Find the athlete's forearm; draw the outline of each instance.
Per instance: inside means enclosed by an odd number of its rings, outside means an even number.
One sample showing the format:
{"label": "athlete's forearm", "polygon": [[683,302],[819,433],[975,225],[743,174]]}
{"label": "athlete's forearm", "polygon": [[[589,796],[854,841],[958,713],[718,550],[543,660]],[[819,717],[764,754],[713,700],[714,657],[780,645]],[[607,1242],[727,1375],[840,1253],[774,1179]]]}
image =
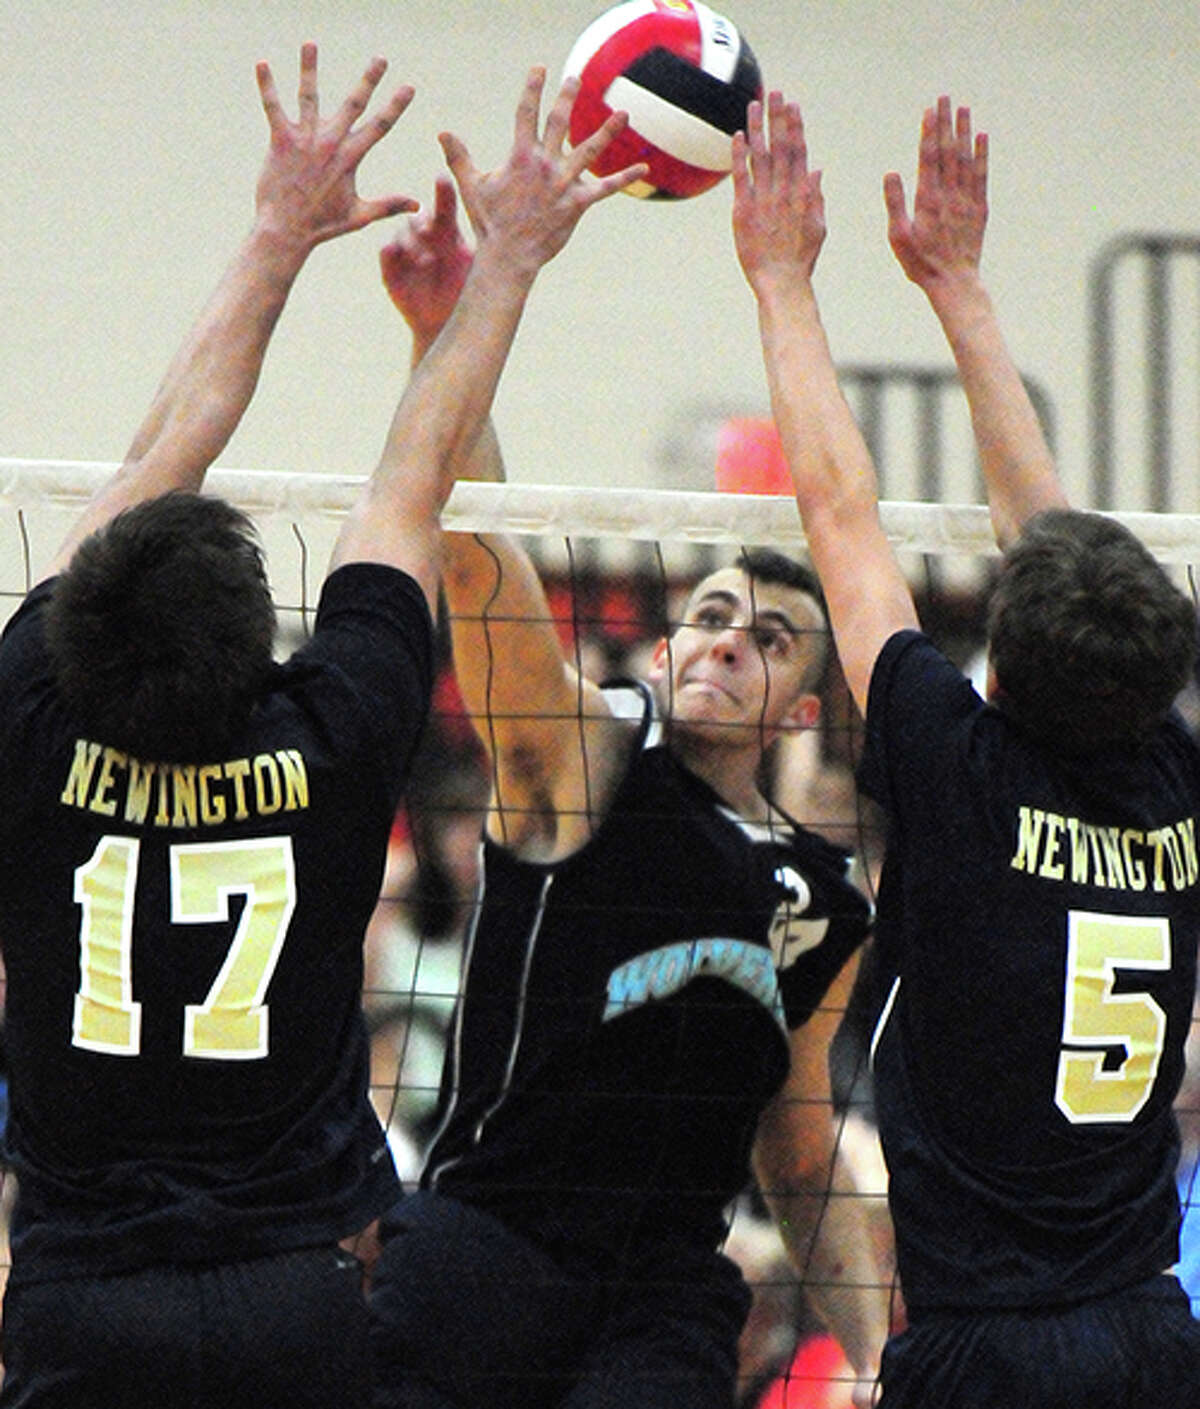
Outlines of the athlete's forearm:
{"label": "athlete's forearm", "polygon": [[969,406],[997,541],[1002,548],[1016,538],[1027,520],[1042,509],[1067,503],[1038,416],[1008,347],[987,290],[976,275],[932,284],[925,290],[950,345]]}
{"label": "athlete's forearm", "polygon": [[854,1187],[849,1177],[837,1172],[830,1191],[814,1188],[766,1195],[789,1256],[806,1291],[860,1379],[875,1377],[889,1325],[890,1288],[877,1258],[867,1200]]}

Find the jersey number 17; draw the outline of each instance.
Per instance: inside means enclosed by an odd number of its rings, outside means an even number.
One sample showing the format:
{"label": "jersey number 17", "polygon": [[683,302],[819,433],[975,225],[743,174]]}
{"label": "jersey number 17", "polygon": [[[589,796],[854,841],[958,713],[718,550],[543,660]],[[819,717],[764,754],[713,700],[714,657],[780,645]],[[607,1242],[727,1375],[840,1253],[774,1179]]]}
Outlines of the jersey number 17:
{"label": "jersey number 17", "polygon": [[[188,1057],[233,1060],[260,1059],[268,1054],[269,1024],[265,996],[283,946],[297,895],[290,837],[267,837],[225,842],[172,845],[168,851],[171,923],[180,925],[230,922],[230,897],[244,895],[245,903],[223,961],[203,1001],[184,1006],[183,1054]],[[136,838],[104,836],[90,859],[75,871],[75,898],[82,908],[80,931],[80,985],[75,997],[72,1036],[74,1046],[105,1054],[135,1056],[140,1052],[141,1004],[133,999],[133,917],[141,843]]]}

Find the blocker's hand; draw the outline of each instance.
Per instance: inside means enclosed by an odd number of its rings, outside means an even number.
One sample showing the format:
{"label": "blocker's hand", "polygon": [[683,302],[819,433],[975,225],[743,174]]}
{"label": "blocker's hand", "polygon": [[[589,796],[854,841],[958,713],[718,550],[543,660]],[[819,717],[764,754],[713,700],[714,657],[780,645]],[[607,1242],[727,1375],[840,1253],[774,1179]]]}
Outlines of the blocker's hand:
{"label": "blocker's hand", "polygon": [[411,216],[401,234],[379,252],[382,280],[394,305],[400,311],[412,331],[415,343],[423,349],[432,343],[452,313],[472,264],[472,253],[462,235],[457,218],[457,197],[454,183],[447,174],[438,175],[433,208]]}
{"label": "blocker's hand", "polygon": [[773,90],[768,96],[765,113],[762,102],[750,103],[746,131],[734,135],[732,150],[734,198],[732,218],[737,255],[751,287],[758,290],[759,281],[777,276],[810,278],[825,237],[824,205],[821,190],[821,172],[810,170],[803,120],[798,103],[785,101],[782,94]]}
{"label": "blocker's hand", "polygon": [[565,81],[539,135],[539,118],[546,70],[537,66],[530,71],[516,114],[515,142],[505,165],[489,173],[477,170],[462,140],[445,132],[439,139],[481,251],[488,246],[530,278],[563,248],[584,211],[643,177],[648,169],[642,162],[601,178],[587,177],[587,169],[628,122],[627,113],[613,113],[591,137],[575,148],[564,149],[570,114],[579,87],[577,78]]}
{"label": "blocker's hand", "polygon": [[907,212],[903,182],[898,172],[889,172],[883,180],[890,246],[908,278],[922,288],[957,278],[974,278],[979,268],[987,216],[988,138],[984,132],[972,138],[971,109],[962,105],[953,113],[949,96],[942,95],[935,106],[925,109],[921,128],[917,185],[911,218]]}
{"label": "blocker's hand", "polygon": [[317,82],[317,45],[306,42],[300,52],[299,114],[294,122],[283,111],[269,63],[261,60],[256,67],[257,82],[270,131],[270,144],[256,192],[257,223],[306,249],[384,218],[418,208],[417,200],[397,194],[367,201],[356,193],[356,171],[362,159],[390,130],[412,100],[414,89],[403,85],[368,121],[354,125],[364,114],[388,64],[384,58],[372,58],[361,79],[332,118],[320,118]]}

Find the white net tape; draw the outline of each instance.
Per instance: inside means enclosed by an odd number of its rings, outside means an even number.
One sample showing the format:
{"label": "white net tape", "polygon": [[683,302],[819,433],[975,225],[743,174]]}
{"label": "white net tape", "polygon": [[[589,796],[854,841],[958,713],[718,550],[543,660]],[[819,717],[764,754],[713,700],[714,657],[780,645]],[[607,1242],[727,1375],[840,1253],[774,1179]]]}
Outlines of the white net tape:
{"label": "white net tape", "polygon": [[[447,530],[478,530],[501,526],[518,533],[722,543],[768,542],[800,547],[805,540],[790,497],[671,491],[586,488],[556,485],[460,483],[454,488],[443,518]],[[215,468],[208,477],[208,488],[258,516],[341,518],[348,511],[362,482],[361,477]],[[884,501],[880,512],[890,538],[899,548],[918,552],[983,554],[995,552],[986,508],[979,505]],[[0,458],[0,506],[27,510],[80,505],[117,467],[106,463]],[[1190,562],[1200,541],[1200,515],[1124,513],[1119,515],[1163,561]]]}
{"label": "white net tape", "polygon": [[[505,529],[517,533],[656,541],[720,543],[772,543],[784,548],[803,547],[804,537],[793,502],[788,496],[592,488],[556,485],[463,483],[456,485],[442,518],[447,530]],[[347,513],[363,481],[360,476],[298,474],[229,468],[211,470],[206,486],[259,518],[280,517],[302,520],[339,520]],[[884,501],[880,513],[890,539],[902,551],[938,554],[988,555],[996,552],[987,511],[983,505]],[[0,507],[29,511],[78,507],[117,467],[107,463],[0,458]],[[1200,514],[1117,513],[1163,562],[1194,562],[1200,545]]]}

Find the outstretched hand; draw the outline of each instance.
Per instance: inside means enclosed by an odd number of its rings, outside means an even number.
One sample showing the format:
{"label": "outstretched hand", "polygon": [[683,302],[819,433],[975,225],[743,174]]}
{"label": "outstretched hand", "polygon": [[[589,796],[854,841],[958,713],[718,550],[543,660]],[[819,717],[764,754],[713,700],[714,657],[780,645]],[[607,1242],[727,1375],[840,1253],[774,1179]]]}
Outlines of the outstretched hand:
{"label": "outstretched hand", "polygon": [[433,206],[410,217],[403,232],[379,252],[382,280],[392,301],[412,330],[415,345],[422,351],[434,340],[453,311],[470,269],[473,256],[458,226],[456,188],[448,174],[438,175]]}
{"label": "outstretched hand", "polygon": [[732,146],[733,228],[738,259],[752,287],[773,273],[811,277],[825,234],[824,203],[820,187],[821,173],[809,169],[803,121],[799,106],[775,90],[768,95],[765,118],[761,101],[749,106],[746,131],[735,133]]}
{"label": "outstretched hand", "polygon": [[907,211],[903,183],[898,173],[890,172],[883,179],[890,245],[908,278],[927,290],[931,284],[965,274],[973,276],[978,271],[988,211],[987,202],[988,137],[981,132],[972,141],[970,108],[960,106],[953,116],[949,96],[941,96],[935,107],[925,109],[921,129],[917,186],[911,219]]}
{"label": "outstretched hand", "polygon": [[587,169],[627,123],[627,114],[614,112],[596,133],[577,147],[565,148],[571,110],[578,90],[578,79],[568,79],[563,85],[540,133],[538,124],[546,71],[539,66],[530,71],[516,114],[515,140],[507,162],[492,172],[481,172],[474,164],[463,141],[451,133],[442,133],[439,139],[481,251],[487,245],[530,279],[564,246],[585,210],[643,177],[648,169],[642,162],[601,178],[587,177]]}
{"label": "outstretched hand", "polygon": [[320,117],[317,84],[317,45],[306,42],[300,51],[299,114],[294,122],[284,112],[269,64],[262,60],[256,67],[257,82],[270,131],[270,144],[255,195],[258,222],[306,248],[393,215],[418,208],[416,200],[398,194],[366,201],[356,193],[356,171],[362,159],[390,130],[412,100],[414,89],[405,84],[363,124],[356,128],[388,66],[384,58],[373,58],[355,87],[332,117]]}

